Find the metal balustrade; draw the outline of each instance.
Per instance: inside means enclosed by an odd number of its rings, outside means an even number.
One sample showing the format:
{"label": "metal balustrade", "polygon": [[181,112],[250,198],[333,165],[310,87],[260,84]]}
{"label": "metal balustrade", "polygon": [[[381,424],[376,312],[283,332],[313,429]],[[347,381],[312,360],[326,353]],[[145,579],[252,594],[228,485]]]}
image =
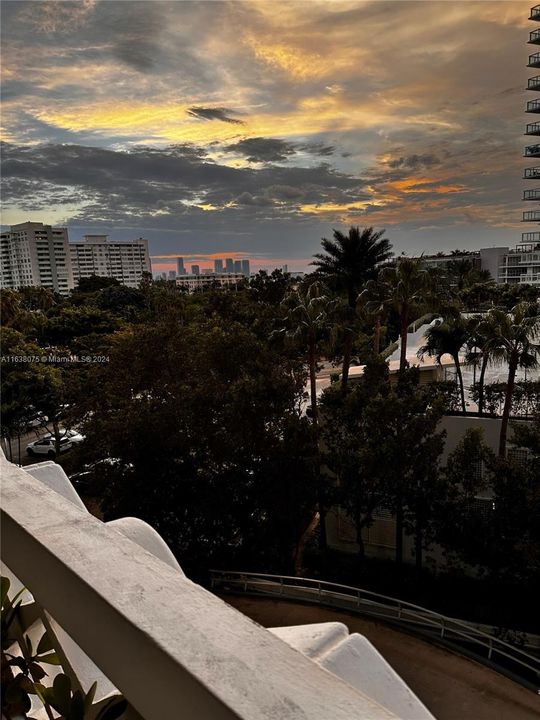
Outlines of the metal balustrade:
{"label": "metal balustrade", "polygon": [[534,144],[536,145],[526,146],[524,150],[524,157],[540,157],[540,144]]}
{"label": "metal balustrade", "polygon": [[532,7],[530,11],[530,15],[528,19],[531,20],[540,21],[540,5],[537,5]]}
{"label": "metal balustrade", "polygon": [[540,89],[540,76],[535,76],[528,79],[527,89],[530,90],[536,90]]}
{"label": "metal balustrade", "polygon": [[534,30],[529,33],[529,38],[528,43],[533,44],[540,44],[540,30],[536,29],[538,30]]}
{"label": "metal balustrade", "polygon": [[527,124],[525,134],[528,135],[540,135],[540,122],[535,122],[537,123],[531,123]]}
{"label": "metal balustrade", "polygon": [[532,100],[527,102],[526,108],[526,112],[529,113],[539,113],[540,111],[540,100]]}
{"label": "metal balustrade", "polygon": [[522,243],[531,243],[533,244],[540,243],[540,232],[528,232],[526,233],[522,233]]}
{"label": "metal balustrade", "polygon": [[540,222],[540,211],[536,210],[532,211],[527,211],[523,212],[523,221],[526,222]]}
{"label": "metal balustrade", "polygon": [[523,179],[536,179],[540,178],[540,167],[533,167],[531,168],[525,168],[524,171]]}
{"label": "metal balustrade", "polygon": [[540,200],[540,189],[529,189],[523,191],[523,200]]}
{"label": "metal balustrade", "polygon": [[308,578],[245,572],[211,570],[211,588],[216,591],[271,597],[317,604],[375,618],[391,624],[429,641],[440,644],[477,661],[501,673],[540,695],[540,659],[518,647],[476,628],[472,625],[402,600],[370,591],[346,585]]}
{"label": "metal balustrade", "polygon": [[540,67],[540,53],[535,53],[529,56],[527,66],[530,67],[536,67],[534,68]]}

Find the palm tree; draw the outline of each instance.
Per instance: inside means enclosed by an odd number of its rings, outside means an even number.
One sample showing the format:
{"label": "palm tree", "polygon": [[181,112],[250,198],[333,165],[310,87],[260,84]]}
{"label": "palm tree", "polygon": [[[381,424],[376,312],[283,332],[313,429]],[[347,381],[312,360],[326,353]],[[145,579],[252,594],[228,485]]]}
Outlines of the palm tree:
{"label": "palm tree", "polygon": [[490,334],[490,344],[491,352],[494,362],[506,362],[508,366],[508,373],[499,442],[499,456],[504,457],[506,453],[507,432],[517,369],[537,367],[539,363],[540,345],[540,317],[538,304],[531,302],[522,302],[513,307],[509,313],[496,309],[490,310],[486,318],[479,326],[482,331]]}
{"label": "palm tree", "polygon": [[331,300],[327,294],[327,288],[320,282],[315,282],[303,289],[297,289],[286,296],[281,304],[287,311],[285,326],[272,335],[281,334],[295,346],[306,350],[310,385],[311,412],[314,425],[318,422],[318,412],[316,390],[316,368],[318,356],[318,341],[329,331],[329,316],[335,308],[335,302]]}
{"label": "palm tree", "polygon": [[[335,311],[337,302],[329,298],[326,287],[323,283],[315,281],[304,288],[300,288],[288,294],[280,304],[288,311],[284,320],[285,326],[272,335],[281,335],[294,346],[306,351],[310,386],[311,416],[314,428],[318,431],[318,406],[316,390],[316,370],[318,355],[318,342],[330,332],[330,317]],[[295,552],[295,567],[300,567],[303,550],[307,539],[318,524],[320,531],[320,548],[326,550],[326,507],[323,499],[324,495],[321,482],[320,461],[317,450],[316,468],[318,503],[318,511],[302,535]]]}
{"label": "palm tree", "polygon": [[[315,259],[312,263],[316,268],[316,273],[327,280],[330,285],[340,292],[344,292],[352,315],[356,309],[358,295],[363,285],[369,280],[374,278],[380,266],[392,257],[391,244],[388,239],[383,237],[385,230],[376,231],[371,227],[365,228],[351,227],[347,235],[337,230],[333,230],[333,240],[323,238],[321,243],[325,252],[314,255]],[[347,389],[349,369],[355,333],[350,329],[345,333],[342,375],[342,390],[345,394]]]}
{"label": "palm tree", "polygon": [[392,308],[398,313],[400,321],[400,372],[406,368],[408,325],[415,319],[419,317],[435,296],[431,275],[424,267],[422,261],[411,258],[401,257],[393,266],[383,268],[380,272],[378,278],[385,307]]}
{"label": "palm tree", "polygon": [[480,365],[480,372],[477,385],[478,389],[478,412],[481,417],[483,415],[484,405],[485,374],[488,366],[492,360],[493,348],[497,346],[498,341],[495,326],[482,316],[475,316],[469,320],[468,324],[469,328],[469,338],[467,342],[468,350],[466,356],[466,364],[476,366]]}
{"label": "palm tree", "polygon": [[466,413],[466,405],[463,378],[461,369],[460,356],[460,351],[467,342],[469,335],[467,324],[460,316],[446,318],[444,322],[430,326],[425,333],[426,344],[419,349],[418,356],[421,358],[426,354],[431,357],[435,357],[438,363],[441,363],[442,356],[446,354],[450,355],[454,361],[459,384],[463,413]]}
{"label": "palm tree", "polygon": [[379,354],[381,337],[382,321],[387,313],[387,299],[385,293],[385,286],[376,279],[368,281],[364,289],[358,297],[358,301],[359,309],[374,319],[373,349],[375,354]]}

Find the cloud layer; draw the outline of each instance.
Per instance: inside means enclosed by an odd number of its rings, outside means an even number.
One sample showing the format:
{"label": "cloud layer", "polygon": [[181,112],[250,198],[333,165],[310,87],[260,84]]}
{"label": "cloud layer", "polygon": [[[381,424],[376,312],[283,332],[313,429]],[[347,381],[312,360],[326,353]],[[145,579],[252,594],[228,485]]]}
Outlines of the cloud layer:
{"label": "cloud layer", "polygon": [[74,237],[95,227],[126,238],[135,233],[151,238],[153,254],[239,251],[272,257],[308,258],[332,228],[352,223],[385,226],[397,250],[422,251],[518,241],[521,157],[528,6],[513,2],[361,2],[312,0],[308,3],[67,1],[46,0],[42,2],[4,2],[2,24],[4,151],[3,177],[6,224],[29,219],[68,223]]}

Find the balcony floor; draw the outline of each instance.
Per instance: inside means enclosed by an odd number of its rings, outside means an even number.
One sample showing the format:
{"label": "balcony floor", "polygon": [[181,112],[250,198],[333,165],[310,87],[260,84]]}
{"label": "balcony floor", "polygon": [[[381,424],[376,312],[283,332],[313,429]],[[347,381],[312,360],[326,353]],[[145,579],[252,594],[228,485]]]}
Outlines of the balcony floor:
{"label": "balcony floor", "polygon": [[376,622],[335,610],[300,603],[241,596],[227,595],[222,597],[231,605],[265,627],[272,627],[336,621],[344,622],[351,632],[357,632],[366,636],[383,655],[432,713],[440,720],[492,720],[496,719],[529,720],[539,716],[539,700],[534,694],[503,676],[479,664]]}

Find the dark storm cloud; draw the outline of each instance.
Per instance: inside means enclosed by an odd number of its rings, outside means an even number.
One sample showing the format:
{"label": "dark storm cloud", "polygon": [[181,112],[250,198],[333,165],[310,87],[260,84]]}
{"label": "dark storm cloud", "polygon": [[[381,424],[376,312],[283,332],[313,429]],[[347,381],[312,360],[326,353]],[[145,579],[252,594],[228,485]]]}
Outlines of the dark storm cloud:
{"label": "dark storm cloud", "polygon": [[421,155],[415,154],[407,156],[393,159],[387,162],[387,165],[392,168],[406,168],[414,170],[423,167],[429,167],[440,164],[439,158],[431,154],[425,154]]}
{"label": "dark storm cloud", "polygon": [[187,111],[190,116],[200,119],[207,120],[217,120],[228,123],[237,124],[243,124],[243,121],[229,116],[235,112],[226,108],[225,108],[192,107]]}
{"label": "dark storm cloud", "polygon": [[297,153],[294,144],[280,139],[272,138],[256,137],[244,139],[234,144],[229,145],[224,148],[226,151],[238,153],[246,157],[249,162],[281,162],[286,161],[288,157]]}
{"label": "dark storm cloud", "polygon": [[73,202],[74,196],[87,204],[85,214],[95,212],[97,217],[122,221],[122,212],[139,216],[150,215],[157,210],[169,214],[200,212],[196,205],[209,205],[217,209],[229,206],[232,214],[248,207],[274,207],[281,213],[288,208],[295,214],[298,203],[353,203],[360,198],[365,181],[336,171],[326,164],[311,168],[270,166],[259,169],[235,168],[208,161],[201,149],[191,145],[174,145],[162,150],[142,147],[129,153],[77,145],[16,146],[3,144],[3,191],[6,204],[12,199],[20,202],[21,196],[36,209],[47,207],[47,197],[53,193],[58,203]]}
{"label": "dark storm cloud", "polygon": [[282,162],[287,161],[290,157],[302,152],[323,157],[332,155],[335,150],[334,146],[326,145],[321,142],[317,142],[300,144],[283,140],[278,138],[253,137],[244,139],[236,143],[229,145],[224,148],[225,151],[237,153],[243,155],[250,162]]}

